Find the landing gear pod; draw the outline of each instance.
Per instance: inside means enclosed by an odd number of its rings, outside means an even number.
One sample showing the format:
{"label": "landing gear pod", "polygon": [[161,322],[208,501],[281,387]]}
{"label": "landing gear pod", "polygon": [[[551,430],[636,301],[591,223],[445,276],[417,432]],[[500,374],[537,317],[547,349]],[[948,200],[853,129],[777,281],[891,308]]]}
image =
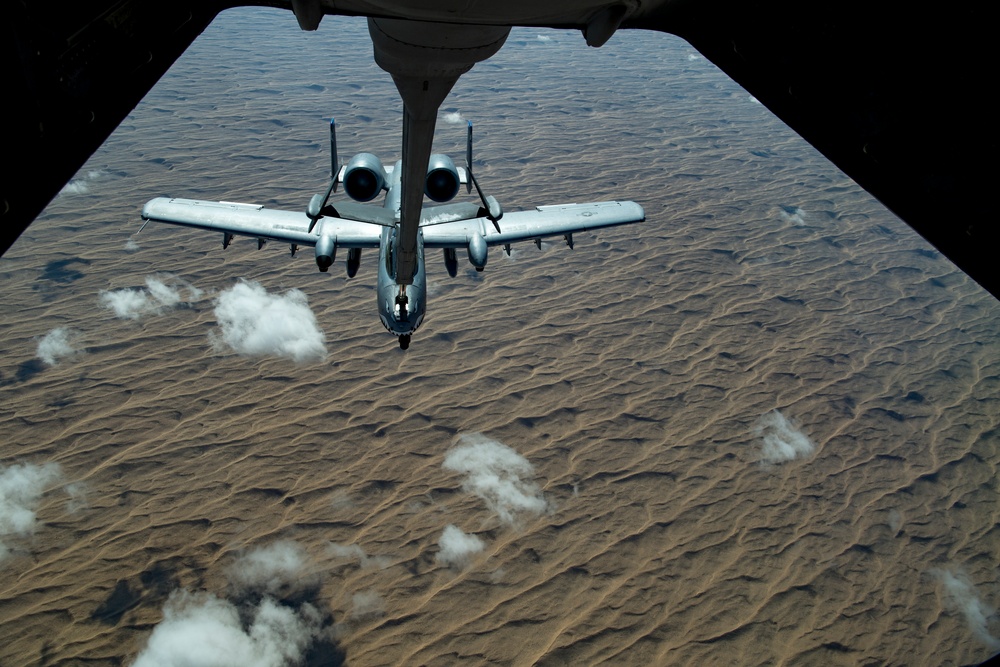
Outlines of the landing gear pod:
{"label": "landing gear pod", "polygon": [[370,153],[359,153],[352,158],[346,167],[343,178],[344,189],[351,198],[360,202],[368,202],[375,198],[385,187],[386,178],[385,171],[378,157]]}
{"label": "landing gear pod", "polygon": [[481,234],[475,234],[468,240],[468,254],[470,263],[474,266],[476,270],[480,272],[484,270],[488,257],[488,247],[484,238]]}
{"label": "landing gear pod", "polygon": [[434,154],[430,156],[425,185],[425,194],[434,201],[440,203],[450,201],[459,192],[460,180],[458,172],[451,158],[442,154]]}
{"label": "landing gear pod", "polygon": [[317,242],[315,248],[315,254],[317,266],[321,272],[327,272],[329,268],[334,262],[336,251],[336,238],[328,235],[323,235]]}
{"label": "landing gear pod", "polygon": [[457,274],[457,260],[456,253],[454,248],[445,248],[443,251],[445,265],[450,277],[454,278]]}
{"label": "landing gear pod", "polygon": [[347,274],[349,278],[355,277],[359,268],[362,249],[360,248],[350,248],[349,250],[346,264]]}

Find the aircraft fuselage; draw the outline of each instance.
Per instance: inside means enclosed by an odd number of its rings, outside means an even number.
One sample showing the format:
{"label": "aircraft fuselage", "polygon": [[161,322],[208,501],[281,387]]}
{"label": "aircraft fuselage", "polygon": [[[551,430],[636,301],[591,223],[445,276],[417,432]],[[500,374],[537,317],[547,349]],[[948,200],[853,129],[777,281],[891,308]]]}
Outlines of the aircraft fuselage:
{"label": "aircraft fuselage", "polygon": [[423,236],[419,229],[417,236],[416,268],[410,284],[405,287],[405,299],[400,299],[400,287],[397,283],[394,272],[395,260],[394,254],[398,243],[398,228],[383,228],[379,252],[377,293],[379,316],[386,329],[391,333],[398,336],[408,336],[418,329],[424,318],[426,305],[426,281]]}
{"label": "aircraft fuselage", "polygon": [[[397,255],[400,237],[400,223],[393,227],[384,227],[380,238],[377,287],[376,292],[380,319],[387,330],[396,336],[407,337],[415,331],[423,321],[426,307],[426,282],[423,237],[418,229],[416,240],[416,266],[411,283],[402,288],[396,279]],[[388,188],[383,207],[391,211],[398,217],[400,208],[402,168],[398,161],[389,178]]]}

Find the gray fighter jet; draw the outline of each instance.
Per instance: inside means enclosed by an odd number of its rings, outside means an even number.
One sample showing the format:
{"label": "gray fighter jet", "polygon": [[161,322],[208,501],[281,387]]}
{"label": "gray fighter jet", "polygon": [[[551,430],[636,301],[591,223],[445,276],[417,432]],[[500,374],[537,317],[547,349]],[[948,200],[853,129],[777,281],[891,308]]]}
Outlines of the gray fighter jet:
{"label": "gray fighter jet", "polygon": [[[142,219],[223,232],[223,248],[228,247],[234,235],[256,237],[260,249],[268,240],[289,243],[293,256],[299,246],[314,246],[316,264],[323,273],[333,264],[338,247],[347,249],[347,275],[355,276],[363,248],[379,248],[377,297],[380,320],[389,332],[397,336],[401,349],[408,349],[412,333],[422,324],[426,310],[425,249],[442,249],[446,268],[453,278],[457,272],[457,250],[465,249],[469,261],[478,272],[486,267],[489,247],[502,246],[509,255],[511,243],[532,240],[541,248],[541,238],[562,236],[572,249],[574,232],[644,221],[644,210],[631,200],[543,206],[530,210],[505,213],[494,197],[485,195],[472,171],[472,123],[468,123],[466,167],[457,167],[447,155],[431,154],[421,188],[415,188],[420,206],[415,228],[415,261],[404,267],[403,258],[404,228],[401,209],[405,194],[403,187],[405,169],[402,161],[386,167],[371,153],[358,153],[342,168],[337,163],[335,123],[331,120],[330,131],[333,177],[324,195],[315,194],[304,212],[281,211],[250,204],[157,197],[143,206]],[[468,194],[475,188],[479,202],[450,203],[464,184]],[[327,203],[340,185],[353,201]],[[367,204],[386,191],[383,206]],[[424,195],[436,204],[423,205]]]}

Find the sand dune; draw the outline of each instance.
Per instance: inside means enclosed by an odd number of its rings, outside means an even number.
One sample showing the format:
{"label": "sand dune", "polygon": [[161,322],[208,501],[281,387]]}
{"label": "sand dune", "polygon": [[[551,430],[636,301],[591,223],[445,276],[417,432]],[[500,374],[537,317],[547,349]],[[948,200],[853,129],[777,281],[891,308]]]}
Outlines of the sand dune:
{"label": "sand dune", "polygon": [[[306,639],[277,644],[274,664],[699,664],[968,664],[997,650],[997,478],[1000,402],[1000,305],[683,42],[655,34],[622,35],[595,51],[576,33],[516,29],[501,53],[463,78],[441,110],[476,122],[480,182],[509,209],[547,203],[628,198],[646,207],[646,224],[581,235],[573,251],[557,243],[492,253],[487,271],[448,278],[439,256],[428,254],[429,316],[406,353],[381,329],[374,302],[375,257],[366,255],[357,278],[317,272],[310,256],[238,239],[226,252],[215,235],[152,224],[136,237],[143,202],[167,194],[301,209],[327,178],[326,118],[337,117],[342,157],[364,150],[397,158],[401,112],[391,80],[373,64],[363,20],[327,19],[316,34],[301,33],[290,14],[256,9],[228,12],[194,45],[0,262],[4,356],[0,369],[0,482],[31,469],[37,486],[0,488],[0,508],[28,528],[0,534],[0,665],[131,665],[180,622],[217,611],[221,632],[243,643],[295,626]],[[228,345],[218,303],[243,280],[272,296],[299,289],[326,352],[280,356],[281,347]],[[480,494],[469,469],[445,463],[472,436],[505,448],[491,472],[502,484]],[[460,156],[465,139],[461,125],[440,122],[436,149]],[[123,320],[101,297],[122,289],[145,303]],[[238,576],[260,552],[274,557],[270,578]],[[810,443],[776,458],[764,447],[776,443]],[[513,487],[529,501],[512,507],[496,500]]]}

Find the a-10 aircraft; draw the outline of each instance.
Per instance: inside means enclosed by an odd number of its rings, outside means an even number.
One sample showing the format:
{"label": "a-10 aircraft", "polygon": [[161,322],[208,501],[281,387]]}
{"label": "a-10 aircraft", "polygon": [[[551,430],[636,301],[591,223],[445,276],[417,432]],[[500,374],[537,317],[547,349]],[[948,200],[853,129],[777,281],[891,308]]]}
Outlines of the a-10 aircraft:
{"label": "a-10 aircraft", "polygon": [[[644,210],[633,201],[619,201],[541,206],[529,211],[504,212],[494,197],[485,195],[472,171],[472,123],[468,123],[466,167],[457,167],[447,155],[433,154],[429,160],[422,192],[435,204],[421,205],[416,240],[416,263],[408,280],[399,273],[399,241],[401,233],[402,161],[387,167],[373,153],[358,153],[343,167],[338,165],[334,120],[330,120],[332,179],[324,195],[314,195],[304,212],[282,211],[251,204],[157,197],[144,205],[142,219],[223,232],[223,248],[227,248],[235,234],[257,238],[259,249],[269,240],[288,243],[293,256],[299,246],[314,246],[316,264],[323,273],[333,264],[338,247],[347,250],[346,266],[349,278],[357,273],[363,248],[379,248],[377,294],[379,317],[388,331],[397,336],[400,347],[407,350],[413,332],[422,324],[426,311],[425,249],[442,249],[447,272],[453,277],[457,274],[458,250],[464,250],[476,271],[483,271],[487,263],[489,247],[502,246],[509,255],[511,243],[532,240],[541,248],[541,238],[562,236],[572,249],[574,232],[644,221]],[[450,203],[464,184],[468,194],[475,188],[479,202]],[[327,203],[340,184],[352,201]],[[386,191],[383,205],[367,204]]]}

